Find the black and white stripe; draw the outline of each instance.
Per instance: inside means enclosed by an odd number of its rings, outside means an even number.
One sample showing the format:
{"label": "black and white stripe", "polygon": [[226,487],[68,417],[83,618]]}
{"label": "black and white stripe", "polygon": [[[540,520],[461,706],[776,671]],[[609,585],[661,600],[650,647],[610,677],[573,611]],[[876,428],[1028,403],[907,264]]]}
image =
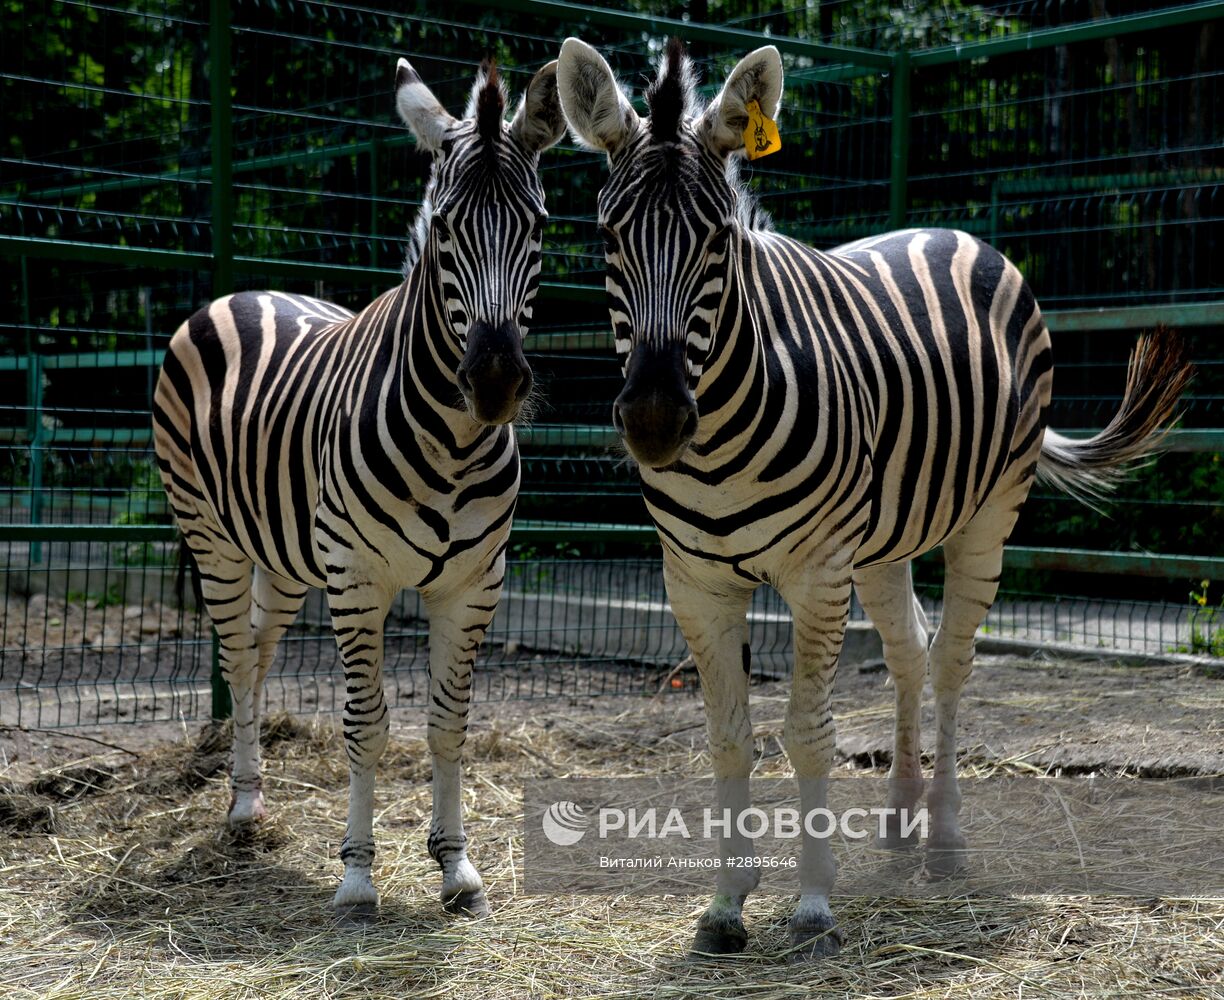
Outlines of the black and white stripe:
{"label": "black and white stripe", "polygon": [[[966,233],[944,230],[897,231],[822,253],[771,231],[734,177],[750,100],[773,117],[783,89],[778,50],[762,48],[740,61],[708,108],[696,105],[688,59],[674,42],[647,96],[651,117],[639,120],[598,52],[569,38],[558,62],[562,107],[578,139],[609,154],[610,175],[599,196],[612,324],[627,381],[614,407],[614,422],[640,466],[643,493],[662,542],[669,599],[702,676],[714,768],[722,807],[745,808],[752,757],[747,678],[741,657],[750,595],[762,583],[776,587],[794,614],[795,671],[783,740],[797,774],[803,810],[822,807],[835,744],[829,697],[853,587],[882,635],[898,703],[888,806],[913,809],[923,789],[918,736],[919,701],[929,664],[938,728],[930,807],[929,868],[956,868],[964,855],[955,767],[957,702],[972,665],[974,636],[996,594],[1003,548],[1035,475],[1084,494],[1102,488],[1128,462],[1149,452],[1189,375],[1175,339],[1164,334],[1140,342],[1121,410],[1104,433],[1088,442],[1069,442],[1044,426],[1052,379],[1050,340],[1035,298],[1017,270],[1001,255]],[[828,842],[807,837],[800,869],[801,898],[791,921],[792,940],[806,954],[836,951],[837,935],[828,902],[835,870]],[[723,865],[716,898],[699,922],[697,950],[736,951],[745,945],[741,908],[759,869]],[[932,640],[910,584],[909,560],[941,544],[946,570],[943,618]],[[722,845],[726,856],[752,854],[751,842],[735,835]],[[885,841],[900,847],[900,830],[893,822]]]}
{"label": "black and white stripe", "polygon": [[419,590],[430,617],[429,745],[433,756],[434,810],[427,846],[443,869],[443,900],[453,909],[488,912],[481,881],[468,859],[460,811],[460,765],[476,652],[500,598],[506,547],[519,484],[519,454],[511,425],[532,382],[521,348],[538,282],[544,209],[537,157],[563,130],[552,63],[534,76],[512,121],[504,121],[505,93],[493,69],[481,70],[464,119],[449,116],[406,61],[399,61],[396,96],[400,114],[435,161],[402,283],[357,314],[316,299],[274,292],[243,292],[217,300],[191,317],[172,338],[154,397],[155,448],[169,500],[201,572],[205,603],[221,637],[222,667],[233,693],[235,733],[230,823],[241,824],[264,816],[258,740],[261,687],[279,639],[299,611],[309,586],[325,589],[345,673],[344,739],[350,764],[350,806],[337,908],[374,907],[372,818],[375,766],[388,740],[388,714],[381,682],[384,619],[393,600],[404,586]]}

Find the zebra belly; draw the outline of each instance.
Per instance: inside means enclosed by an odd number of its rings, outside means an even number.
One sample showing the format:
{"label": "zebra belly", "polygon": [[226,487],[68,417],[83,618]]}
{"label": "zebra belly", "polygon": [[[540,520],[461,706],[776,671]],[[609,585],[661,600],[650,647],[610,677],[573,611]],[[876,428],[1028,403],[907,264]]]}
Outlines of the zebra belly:
{"label": "zebra belly", "polygon": [[933,461],[918,443],[905,458],[906,472],[900,476],[884,476],[888,464],[881,458],[877,463],[871,498],[871,516],[854,562],[859,567],[904,561],[931,550],[968,524],[996,495],[1014,486],[1027,467],[1017,462],[1013,452],[1016,421],[1013,408],[997,436],[977,443],[984,460],[970,464],[967,476],[958,476],[943,456]]}

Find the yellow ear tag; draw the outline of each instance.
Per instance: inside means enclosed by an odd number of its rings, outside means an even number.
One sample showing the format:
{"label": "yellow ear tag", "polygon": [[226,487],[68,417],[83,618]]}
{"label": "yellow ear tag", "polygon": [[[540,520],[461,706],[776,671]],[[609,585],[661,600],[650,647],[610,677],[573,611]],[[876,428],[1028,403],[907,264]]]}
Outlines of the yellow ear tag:
{"label": "yellow ear tag", "polygon": [[776,123],[764,114],[756,100],[750,100],[746,105],[748,116],[748,123],[743,134],[747,156],[751,161],[778,151],[781,147],[780,134]]}

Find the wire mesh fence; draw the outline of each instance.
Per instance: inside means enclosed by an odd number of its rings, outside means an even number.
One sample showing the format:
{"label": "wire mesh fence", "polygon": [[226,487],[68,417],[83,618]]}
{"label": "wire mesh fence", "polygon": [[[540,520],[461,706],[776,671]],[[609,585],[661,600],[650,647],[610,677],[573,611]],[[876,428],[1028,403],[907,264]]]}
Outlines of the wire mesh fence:
{"label": "wire mesh fence", "polygon": [[[190,594],[179,594],[176,541],[122,541],[73,542],[3,543],[4,606],[0,613],[0,725],[40,728],[197,719],[211,712],[212,630]],[[502,600],[475,667],[473,698],[486,701],[638,694],[661,695],[697,689],[697,677],[668,606],[658,559],[518,558],[510,560]],[[1151,602],[1085,599],[1005,592],[992,610],[978,640],[986,650],[1007,643],[1104,650],[1111,654],[1169,655],[1224,648],[1224,624],[1207,611]],[[325,603],[316,591],[283,641],[265,686],[267,709],[300,713],[337,712],[344,706],[344,681]],[[417,595],[407,592],[393,606],[386,625],[384,685],[391,706],[425,705],[428,698],[428,619]],[[757,681],[783,679],[791,672],[791,619],[777,592],[765,587],[756,594],[749,616],[752,674]],[[859,606],[852,607],[847,654],[857,665],[881,654]],[[932,628],[941,617],[938,588],[923,588],[922,600]]]}
{"label": "wire mesh fence", "polygon": [[[1103,18],[1081,3],[959,5],[823,3],[788,9],[748,0],[733,7],[663,1],[596,8],[515,0],[495,5],[167,0],[106,4],[82,0],[38,0],[0,10],[8,57],[0,73],[0,516],[6,601],[0,712],[55,724],[200,714],[209,666],[208,636],[165,588],[175,575],[168,541],[73,542],[6,533],[4,525],[147,526],[165,532],[170,521],[149,449],[148,408],[157,365],[173,329],[197,307],[227,289],[278,287],[361,307],[395,282],[430,165],[395,118],[390,87],[396,59],[404,54],[453,113],[463,108],[479,58],[495,55],[513,96],[571,33],[597,43],[638,101],[669,33],[686,36],[708,97],[743,53],[768,38],[784,53],[783,150],[743,170],[779,230],[824,247],[900,225],[956,225],[992,242],[1023,268],[1054,330],[1057,373],[1051,424],[1071,432],[1101,428],[1118,404],[1131,332],[1159,321],[1183,328],[1200,371],[1169,453],[1140,473],[1101,517],[1043,489],[1034,492],[1013,538],[1020,547],[1057,547],[1065,558],[1013,563],[988,633],[1149,653],[1212,651],[1218,595],[1203,579],[1223,576],[1224,419],[1224,191],[1223,49],[1214,43],[1222,5],[1128,5]],[[516,633],[515,577],[480,668],[487,698],[655,688],[684,656],[665,613],[652,645],[637,645],[637,624],[612,625],[609,609],[664,602],[650,533],[585,530],[648,523],[635,472],[610,433],[609,409],[622,377],[607,332],[595,199],[605,171],[602,157],[564,143],[540,161],[549,211],[541,292],[527,350],[541,388],[533,424],[523,430],[523,489],[517,516],[535,526],[514,536],[514,573],[583,595],[545,642]],[[335,648],[317,615],[287,645],[277,676],[284,705],[334,706]],[[396,612],[391,672],[400,699],[418,698],[422,627],[404,607]],[[761,632],[756,660],[784,662],[787,640]],[[938,560],[918,565],[918,582],[937,599]],[[593,653],[585,614],[616,636]],[[783,614],[770,591],[754,614]],[[559,613],[540,598],[535,614]]]}

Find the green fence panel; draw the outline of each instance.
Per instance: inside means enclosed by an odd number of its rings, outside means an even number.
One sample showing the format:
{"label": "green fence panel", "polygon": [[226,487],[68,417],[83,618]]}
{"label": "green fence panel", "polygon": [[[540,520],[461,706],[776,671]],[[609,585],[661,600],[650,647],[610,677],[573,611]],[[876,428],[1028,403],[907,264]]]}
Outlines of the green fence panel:
{"label": "green fence panel", "polygon": [[[1211,648],[1208,620],[1223,539],[1224,333],[1224,50],[1215,43],[1224,1],[1091,20],[1077,7],[866,5],[840,0],[796,7],[741,3],[723,7],[643,0],[627,10],[542,0],[489,4],[261,2],[35,0],[0,11],[7,58],[0,70],[0,406],[0,522],[28,526],[31,535],[1,535],[7,625],[22,620],[20,643],[6,632],[0,690],[89,667],[113,686],[168,676],[207,680],[208,639],[101,630],[102,650],[47,623],[106,614],[117,579],[174,613],[170,538],[56,539],[59,524],[168,531],[169,517],[150,451],[148,413],[156,365],[172,332],[196,308],[229,288],[273,287],[323,296],[357,309],[393,283],[429,168],[393,111],[394,61],[406,55],[452,112],[463,108],[479,56],[495,55],[514,96],[570,33],[597,43],[638,100],[669,33],[685,36],[709,96],[744,52],[769,40],[782,50],[787,77],[780,152],[745,167],[743,176],[782,231],[823,247],[903,225],[956,225],[993,242],[1026,271],[1054,332],[1057,372],[1051,424],[1073,432],[1102,427],[1117,404],[1133,332],[1162,323],[1183,329],[1200,370],[1169,452],[1135,476],[1102,516],[1039,488],[1024,510],[1009,565],[1010,628],[1152,651]],[[528,351],[542,389],[536,420],[523,432],[524,472],[514,572],[541,585],[575,588],[584,615],[600,600],[630,616],[633,586],[650,609],[660,602],[656,557],[635,474],[610,432],[609,409],[621,379],[607,331],[595,198],[605,173],[602,157],[564,143],[541,160],[550,211],[542,285]],[[522,691],[553,692],[579,661],[548,650],[534,675],[526,637],[504,634]],[[318,620],[294,661],[321,678],[331,653]],[[661,640],[648,657],[625,653],[626,675],[683,654]],[[61,603],[40,618],[48,640],[39,648],[29,600],[41,593]],[[404,664],[421,637],[409,614],[403,630]],[[157,701],[153,713],[204,711],[189,701]],[[922,585],[939,588],[938,559],[918,566]],[[616,689],[611,651],[591,669]],[[514,629],[561,635],[511,612]],[[1147,624],[1119,632],[1119,615]],[[1053,605],[1050,630],[1033,625]]]}

